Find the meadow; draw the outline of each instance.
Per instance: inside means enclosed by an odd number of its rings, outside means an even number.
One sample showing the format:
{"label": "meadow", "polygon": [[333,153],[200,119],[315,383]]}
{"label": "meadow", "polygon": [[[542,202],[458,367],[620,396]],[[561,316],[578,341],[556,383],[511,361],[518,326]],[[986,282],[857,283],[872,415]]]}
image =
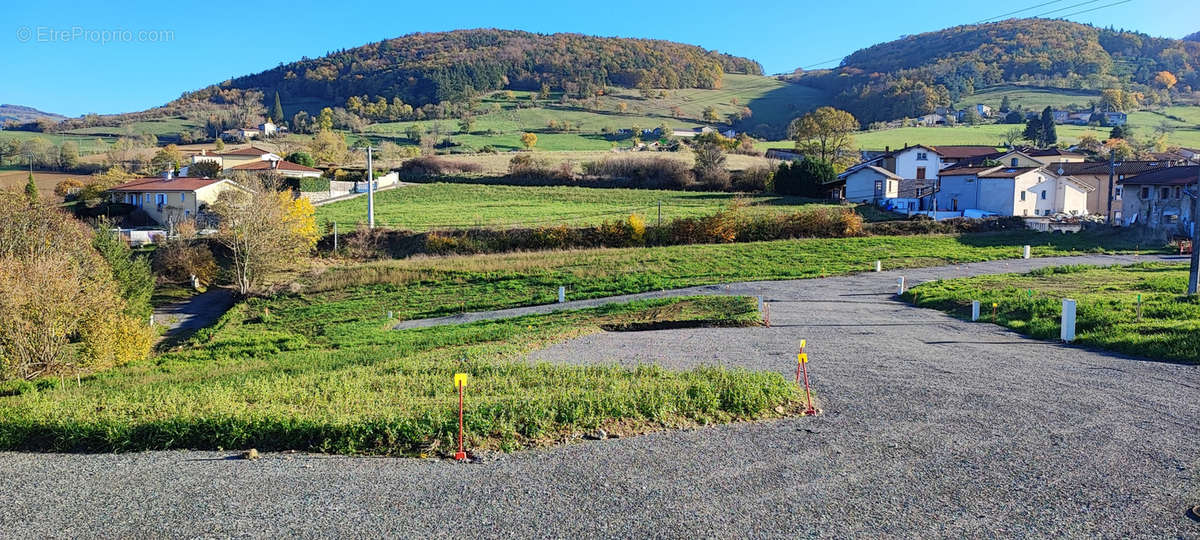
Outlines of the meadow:
{"label": "meadow", "polygon": [[[575,226],[595,225],[607,221],[624,219],[636,213],[652,224],[661,216],[663,223],[677,218],[712,215],[735,201],[746,204],[746,212],[782,214],[817,208],[840,206],[810,199],[773,195],[631,189],[603,189],[565,186],[553,187],[530,187],[457,183],[435,183],[405,186],[377,193],[375,199],[376,225],[419,231],[454,228],[568,225]],[[342,232],[349,231],[366,219],[367,202],[365,196],[319,206],[316,213],[317,224],[337,223]],[[883,219],[890,216],[870,207],[860,210],[869,221]]]}
{"label": "meadow", "polygon": [[1011,108],[1019,108],[1029,111],[1040,111],[1048,106],[1058,109],[1065,109],[1072,106],[1087,108],[1091,102],[1098,102],[1100,98],[1099,92],[1090,90],[1080,90],[1005,84],[978,89],[975,93],[960,100],[956,107],[961,108],[979,103],[987,105],[998,111],[1005,97],[1009,97]]}
{"label": "meadow", "polygon": [[997,305],[994,320],[990,308],[985,308],[981,321],[999,324],[1035,338],[1057,340],[1060,336],[1061,300],[1068,297],[1077,301],[1076,344],[1108,350],[1148,359],[1194,363],[1200,362],[1200,301],[1195,297],[1185,297],[1187,266],[1156,263],[1144,263],[1139,265],[1103,267],[1081,265],[1048,268],[1024,274],[993,275],[931,282],[911,288],[904,298],[919,306],[941,310],[961,318],[970,318],[971,300],[978,300],[985,306]]}
{"label": "meadow", "polygon": [[[520,103],[529,104],[530,92],[515,92],[511,100],[502,92],[485,96],[480,102],[484,113],[477,114],[471,133],[461,133],[457,121],[452,119],[380,123],[369,126],[363,134],[374,139],[390,139],[403,144],[413,144],[404,134],[413,125],[429,131],[437,124],[437,131],[466,147],[478,149],[488,146],[501,150],[524,149],[519,137],[526,132],[538,133],[537,149],[551,151],[591,151],[630,146],[630,137],[605,137],[600,131],[639,128],[653,129],[664,123],[671,129],[690,129],[711,124],[702,120],[704,108],[712,106],[722,120],[746,107],[751,108],[752,116],[737,123],[739,132],[760,125],[781,133],[792,117],[822,104],[826,96],[818,90],[759,76],[726,74],[721,88],[713,90],[689,89],[668,90],[666,97],[642,97],[638,90],[610,87],[608,93],[595,99],[598,108],[586,109],[553,101],[540,101],[533,107],[519,107]],[[554,132],[548,129],[550,120],[571,123],[572,132]]]}

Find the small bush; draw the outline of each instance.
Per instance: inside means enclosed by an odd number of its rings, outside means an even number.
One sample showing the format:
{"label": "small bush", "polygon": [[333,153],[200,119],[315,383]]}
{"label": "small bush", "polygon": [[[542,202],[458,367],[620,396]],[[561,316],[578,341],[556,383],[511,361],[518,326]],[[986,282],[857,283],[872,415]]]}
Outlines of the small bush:
{"label": "small bush", "polygon": [[407,161],[398,169],[399,176],[410,177],[416,177],[439,176],[451,174],[474,173],[480,173],[484,170],[481,165],[469,162],[450,160],[434,156],[412,158]]}
{"label": "small bush", "polygon": [[302,192],[322,192],[330,190],[330,180],[327,178],[321,177],[319,178],[302,178],[298,179],[298,189]]}
{"label": "small bush", "polygon": [[639,158],[624,156],[626,157],[612,157],[596,162],[589,162],[582,165],[587,176],[628,180],[628,187],[664,189],[680,189],[692,186],[695,182],[692,172],[684,162],[666,157]]}
{"label": "small bush", "polygon": [[208,245],[202,242],[179,239],[174,239],[165,243],[155,250],[153,264],[156,273],[161,277],[170,281],[180,283],[189,281],[191,276],[195,275],[201,283],[211,283],[216,276],[218,268],[212,252]]}
{"label": "small bush", "polygon": [[765,166],[756,166],[749,169],[744,170],[734,174],[732,178],[732,188],[737,191],[752,192],[770,192],[774,190],[774,181],[775,171],[771,167]]}

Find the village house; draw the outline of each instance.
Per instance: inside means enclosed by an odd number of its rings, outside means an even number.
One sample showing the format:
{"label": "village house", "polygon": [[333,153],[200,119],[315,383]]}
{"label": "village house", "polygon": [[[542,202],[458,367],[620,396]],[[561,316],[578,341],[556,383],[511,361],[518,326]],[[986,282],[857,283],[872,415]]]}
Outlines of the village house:
{"label": "village house", "polygon": [[1123,210],[1122,223],[1127,226],[1143,226],[1172,235],[1180,235],[1189,234],[1193,225],[1193,201],[1191,196],[1197,191],[1197,182],[1200,175],[1200,166],[1191,165],[1187,166],[1168,167],[1150,171],[1118,181],[1118,185],[1123,188]]}
{"label": "village house", "polygon": [[221,165],[222,170],[228,170],[238,166],[258,161],[283,161],[283,158],[268,151],[252,146],[218,153],[211,153],[205,150],[198,154],[192,156],[192,163],[198,163],[202,161],[213,161]]}
{"label": "village house", "polygon": [[278,125],[272,122],[270,118],[265,122],[258,125],[258,129],[263,137],[273,137],[287,132],[287,127],[284,125]]}
{"label": "village house", "polygon": [[1176,162],[1166,161],[1124,161],[1116,164],[1112,171],[1116,185],[1111,187],[1113,200],[1110,210],[1108,202],[1110,191],[1110,164],[1106,162],[1087,162],[1054,164],[1047,168],[1058,171],[1094,188],[1094,190],[1088,192],[1087,203],[1088,214],[1108,216],[1110,211],[1112,220],[1116,223],[1122,223],[1122,191],[1121,180],[1147,172],[1176,165]]}
{"label": "village house", "polygon": [[284,177],[293,178],[316,178],[322,175],[321,170],[290,162],[285,160],[261,160],[259,161],[252,161],[231,167],[224,171],[239,171],[251,173],[261,173],[272,172]]}
{"label": "village house", "polygon": [[234,141],[244,141],[252,139],[259,136],[262,132],[256,128],[232,128],[222,132],[222,138]]}
{"label": "village house", "polygon": [[870,203],[875,204],[886,199],[898,197],[902,177],[882,167],[873,165],[868,165],[838,177],[845,182],[845,200],[854,203]]}
{"label": "village house", "polygon": [[1095,189],[1068,176],[1058,176],[1042,167],[1016,167],[994,166],[990,167],[958,167],[943,171],[934,197],[938,208],[954,212],[975,210],[1007,216],[1033,217],[1060,214],[1086,215],[1087,211],[1087,193]]}
{"label": "village house", "polygon": [[162,225],[169,227],[190,220],[205,216],[208,206],[213,203],[222,192],[233,189],[245,191],[243,187],[227,179],[218,179],[183,177],[175,177],[168,172],[158,177],[141,178],[115,186],[108,191],[113,202],[130,204],[143,211],[152,219]]}
{"label": "village house", "polygon": [[776,148],[768,148],[765,154],[765,158],[787,161],[796,161],[804,158],[801,153],[791,150]]}
{"label": "village house", "polygon": [[1106,112],[1104,116],[1105,120],[1104,124],[1107,126],[1122,126],[1126,124],[1127,120],[1127,114],[1123,112]]}

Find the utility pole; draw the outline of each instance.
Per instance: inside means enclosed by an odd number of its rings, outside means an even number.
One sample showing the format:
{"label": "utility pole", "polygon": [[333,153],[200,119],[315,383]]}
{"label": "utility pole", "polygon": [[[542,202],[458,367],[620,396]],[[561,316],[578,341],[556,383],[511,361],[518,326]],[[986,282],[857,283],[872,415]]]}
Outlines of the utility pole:
{"label": "utility pole", "polygon": [[367,145],[367,164],[368,186],[368,227],[373,230],[375,228],[374,211],[374,187],[373,172],[372,151],[372,147]]}
{"label": "utility pole", "polygon": [[1110,226],[1114,225],[1113,220],[1113,213],[1112,209],[1114,197],[1115,185],[1115,149],[1110,150],[1110,168],[1107,207],[1107,221]]}
{"label": "utility pole", "polygon": [[1192,198],[1191,221],[1191,240],[1192,244],[1187,295],[1189,296],[1197,294],[1200,283],[1200,224],[1197,223],[1197,219],[1200,214],[1200,166],[1196,166],[1197,182],[1191,194]]}

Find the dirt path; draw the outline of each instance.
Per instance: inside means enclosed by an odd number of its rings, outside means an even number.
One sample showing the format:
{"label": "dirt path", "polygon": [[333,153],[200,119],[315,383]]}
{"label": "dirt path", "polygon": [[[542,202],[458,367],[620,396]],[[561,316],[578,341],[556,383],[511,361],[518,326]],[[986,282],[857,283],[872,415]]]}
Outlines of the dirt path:
{"label": "dirt path", "polygon": [[[808,339],[811,377],[826,412],[819,417],[727,425],[576,444],[514,454],[471,466],[435,460],[270,454],[257,461],[226,460],[236,452],[154,452],[112,455],[0,454],[0,536],[169,536],[642,537],[908,537],[1199,538],[1200,523],[1184,515],[1200,499],[1200,367],[1159,363],[1028,339],[989,324],[965,322],[893,301],[895,276],[886,274],[737,285],[764,294],[772,307],[772,328],[691,329],[599,334],[551,346],[532,355],[533,360],[579,364],[653,362],[676,368],[715,364],[792,374],[797,340]],[[910,277],[1018,270],[1033,262],[1012,261],[905,272]]]}

